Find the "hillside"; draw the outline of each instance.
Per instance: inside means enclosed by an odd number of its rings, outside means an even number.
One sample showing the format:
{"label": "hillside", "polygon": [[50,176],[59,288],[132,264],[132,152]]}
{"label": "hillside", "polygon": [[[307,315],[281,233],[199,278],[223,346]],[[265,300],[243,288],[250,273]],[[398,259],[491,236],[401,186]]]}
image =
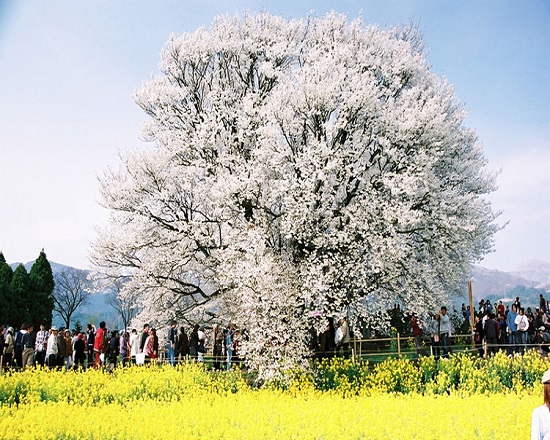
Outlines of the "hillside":
{"label": "hillside", "polygon": [[550,299],[549,291],[550,283],[550,264],[539,260],[532,260],[521,264],[516,270],[508,272],[487,269],[480,266],[473,266],[472,271],[472,285],[474,300],[476,306],[480,299],[490,299],[492,303],[501,300],[507,305],[511,304],[518,295],[523,305],[533,307],[538,306],[539,296],[542,292],[546,299]]}

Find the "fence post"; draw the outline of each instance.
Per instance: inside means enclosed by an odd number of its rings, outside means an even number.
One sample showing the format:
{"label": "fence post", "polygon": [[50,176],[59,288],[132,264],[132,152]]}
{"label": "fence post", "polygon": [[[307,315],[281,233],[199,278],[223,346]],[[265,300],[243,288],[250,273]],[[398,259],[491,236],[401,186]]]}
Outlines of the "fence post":
{"label": "fence post", "polygon": [[398,355],[399,359],[401,357],[400,342],[400,335],[398,331],[397,333],[397,343]]}

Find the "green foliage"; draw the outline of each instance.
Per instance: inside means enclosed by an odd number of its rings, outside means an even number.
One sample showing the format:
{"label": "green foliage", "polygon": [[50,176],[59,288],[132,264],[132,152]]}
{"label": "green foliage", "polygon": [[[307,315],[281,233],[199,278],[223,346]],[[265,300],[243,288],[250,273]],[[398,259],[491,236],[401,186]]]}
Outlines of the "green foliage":
{"label": "green foliage", "polygon": [[385,361],[377,365],[369,376],[367,383],[371,388],[376,389],[381,392],[389,392],[408,393],[421,391],[422,385],[422,371],[408,359],[398,359],[390,358]]}
{"label": "green foliage", "polygon": [[4,255],[0,251],[0,283],[5,283],[9,285],[11,282],[13,275],[13,271],[9,264],[6,261]]}
{"label": "green foliage", "polygon": [[15,270],[10,285],[10,295],[11,295],[9,303],[12,306],[10,311],[9,322],[15,328],[19,328],[21,324],[28,321],[30,317],[29,311],[31,299],[29,293],[29,276],[23,264],[20,264]]}
{"label": "green foliage", "polygon": [[13,272],[12,268],[8,265],[3,254],[0,251],[0,304],[4,305],[0,309],[0,323],[4,324],[10,321],[7,320],[11,317],[11,300],[12,296],[11,294],[10,287],[11,281],[13,277]]}
{"label": "green foliage", "polygon": [[32,300],[29,312],[29,320],[34,323],[36,328],[41,322],[45,321],[48,327],[51,324],[54,305],[52,294],[55,285],[52,268],[43,249],[31,269],[29,274],[30,284],[30,288]]}
{"label": "green foliage", "polygon": [[360,394],[376,392],[393,393],[415,393],[444,394],[456,392],[468,395],[480,393],[499,393],[509,391],[520,391],[531,390],[550,366],[550,362],[535,351],[529,351],[524,356],[508,357],[503,351],[487,358],[462,353],[437,361],[432,357],[423,357],[417,362],[406,359],[389,358],[370,369],[367,362],[354,362],[337,358],[313,364],[311,375],[313,387],[320,391],[334,391],[345,394]]}
{"label": "green foliage", "polygon": [[80,320],[76,320],[75,324],[74,325],[74,331],[75,329],[78,333],[79,332],[83,331],[83,326]]}
{"label": "green foliage", "polygon": [[314,366],[311,375],[315,389],[322,391],[336,390],[345,394],[351,391],[356,392],[365,385],[369,374],[368,368],[369,366],[368,361],[353,362],[351,359],[346,360],[337,358],[325,359]]}
{"label": "green foliage", "polygon": [[[437,361],[432,357],[425,357],[418,361],[391,358],[372,367],[367,361],[355,362],[338,358],[313,363],[308,369],[295,369],[288,372],[288,380],[263,383],[263,388],[302,395],[310,393],[333,393],[342,397],[363,396],[382,394],[417,394],[430,395],[453,394],[465,397],[478,394],[489,395],[512,393],[519,395],[537,390],[543,372],[549,369],[550,362],[531,350],[523,356],[509,358],[503,353],[487,358],[461,354]],[[38,369],[28,369],[21,373],[9,371],[0,376],[0,406],[12,406],[20,403],[69,401],[76,404],[101,403],[124,402],[143,399],[181,400],[198,390],[221,394],[232,394],[253,389],[258,385],[252,376],[246,378],[238,368],[229,372],[209,370],[204,364],[189,364],[177,365],[177,367],[152,365],[144,367],[117,368],[112,374],[92,369],[85,372],[64,372]]]}

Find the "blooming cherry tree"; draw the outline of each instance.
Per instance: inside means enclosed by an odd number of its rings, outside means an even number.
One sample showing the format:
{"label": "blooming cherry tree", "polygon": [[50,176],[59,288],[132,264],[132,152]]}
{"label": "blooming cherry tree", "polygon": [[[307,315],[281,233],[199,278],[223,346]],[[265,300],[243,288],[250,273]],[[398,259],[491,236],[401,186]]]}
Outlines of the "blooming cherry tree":
{"label": "blooming cherry tree", "polygon": [[379,29],[334,13],[294,21],[266,14],[217,18],[210,29],[170,37],[162,53],[161,74],[144,84],[136,94],[136,102],[151,117],[142,134],[155,147],[124,155],[120,169],[107,171],[101,181],[103,203],[111,212],[110,220],[94,245],[93,258],[100,271],[113,277],[132,276],[125,288],[140,292],[145,303],[154,304],[160,313],[186,313],[196,308],[214,307],[224,320],[247,328],[249,338],[243,345],[248,361],[257,366],[278,366],[305,356],[309,311],[315,310],[327,316],[349,310],[367,318],[397,301],[419,312],[435,309],[455,291],[472,264],[491,250],[496,216],[484,196],[494,190],[494,176],[486,170],[487,162],[474,132],[464,126],[465,114],[450,85],[433,73],[427,64],[420,36],[414,28]]}

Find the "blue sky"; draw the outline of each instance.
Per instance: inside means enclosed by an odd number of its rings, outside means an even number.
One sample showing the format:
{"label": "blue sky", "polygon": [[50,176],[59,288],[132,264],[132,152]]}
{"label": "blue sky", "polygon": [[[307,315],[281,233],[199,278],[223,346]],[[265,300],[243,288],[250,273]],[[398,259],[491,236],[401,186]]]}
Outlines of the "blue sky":
{"label": "blue sky", "polygon": [[454,85],[458,99],[463,102],[468,113],[467,124],[477,131],[492,170],[500,170],[498,191],[489,197],[496,209],[504,211],[499,222],[510,224],[495,236],[495,250],[481,264],[492,269],[511,270],[530,258],[550,261],[550,172],[550,0],[475,1],[471,0],[441,1],[384,0],[354,1],[230,1],[120,0],[114,1],[37,0],[0,0],[0,219],[0,248],[9,262],[34,260],[43,247],[51,261],[86,268],[90,242],[95,239],[95,228],[106,222],[107,214],[99,205],[97,178],[107,166],[118,166],[118,151],[139,146],[138,132],[146,117],[132,100],[132,92],[158,70],[159,52],[171,33],[191,32],[200,26],[208,28],[215,15],[265,11],[289,17],[303,17],[313,10],[319,15],[333,9],[354,18],[362,13],[363,21],[385,27],[411,22],[420,26],[432,68]]}

